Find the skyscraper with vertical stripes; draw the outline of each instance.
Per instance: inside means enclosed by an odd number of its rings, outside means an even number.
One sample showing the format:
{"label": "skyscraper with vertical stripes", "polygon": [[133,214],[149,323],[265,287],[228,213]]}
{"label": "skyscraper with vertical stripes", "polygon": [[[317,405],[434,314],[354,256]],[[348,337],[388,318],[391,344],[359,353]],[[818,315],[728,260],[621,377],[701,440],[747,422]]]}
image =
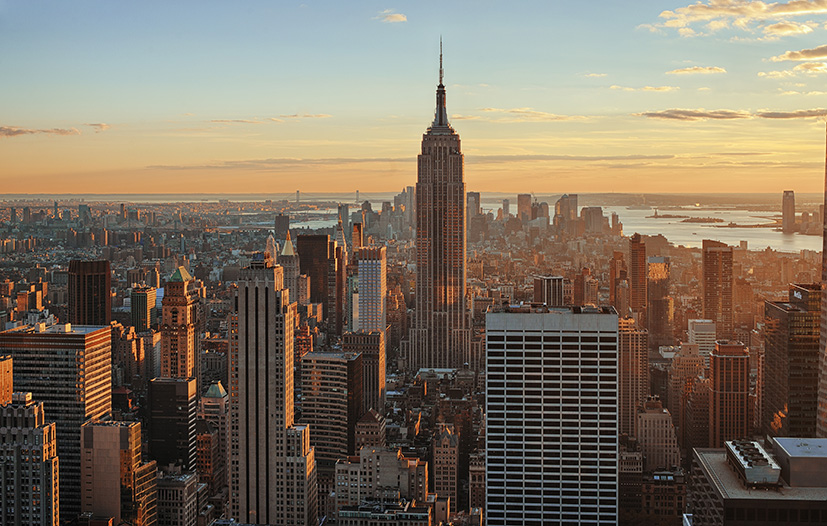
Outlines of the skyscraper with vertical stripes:
{"label": "skyscraper with vertical stripes", "polygon": [[231,318],[230,359],[231,479],[231,517],[241,523],[262,524],[316,524],[318,515],[315,454],[310,442],[310,427],[294,424],[294,402],[293,351],[296,304],[288,300],[289,293],[284,289],[283,269],[259,253],[253,260],[249,269],[241,269],[236,299],[235,318]]}
{"label": "skyscraper with vertical stripes", "polygon": [[470,329],[465,301],[466,281],[466,206],[463,157],[459,136],[448,122],[445,87],[443,83],[442,56],[440,52],[440,70],[434,121],[423,136],[418,162],[418,179],[416,187],[416,265],[416,305],[415,320],[405,352],[409,369],[459,367],[470,360]]}

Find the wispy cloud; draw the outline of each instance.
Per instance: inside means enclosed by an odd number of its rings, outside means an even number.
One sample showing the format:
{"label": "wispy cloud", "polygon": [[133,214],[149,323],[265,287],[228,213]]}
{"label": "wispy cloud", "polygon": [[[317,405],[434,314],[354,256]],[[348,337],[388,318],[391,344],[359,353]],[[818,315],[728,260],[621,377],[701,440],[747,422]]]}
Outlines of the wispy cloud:
{"label": "wispy cloud", "polygon": [[659,111],[635,113],[634,116],[641,116],[645,117],[669,120],[692,121],[709,120],[707,119],[720,120],[727,120],[751,118],[751,113],[737,110],[709,110],[699,109],[695,110],[691,109],[668,109]]}
{"label": "wispy cloud", "polygon": [[761,110],[755,113],[742,110],[730,110],[726,109],[720,110],[690,109],[669,109],[657,111],[636,113],[633,116],[639,116],[666,120],[689,121],[720,120],[731,120],[757,118],[772,119],[790,119],[822,117],[827,113],[827,109],[812,109],[789,111],[777,111]]}
{"label": "wispy cloud", "polygon": [[260,120],[254,119],[214,119],[209,122],[215,123],[236,124],[261,124],[265,122]]}
{"label": "wispy cloud", "polygon": [[539,111],[529,107],[522,108],[512,108],[508,109],[496,108],[482,108],[482,112],[504,115],[500,122],[530,122],[557,121],[582,120],[586,117],[581,116],[565,115],[555,114],[543,111]]}
{"label": "wispy cloud", "polygon": [[793,119],[804,118],[821,117],[827,114],[827,109],[812,109],[808,110],[799,110],[787,112],[775,111],[777,112],[767,111],[756,113],[756,117],[771,119]]}
{"label": "wispy cloud", "polygon": [[781,55],[773,57],[769,60],[776,61],[794,61],[817,60],[827,59],[827,45],[823,45],[818,47],[810,49],[805,49],[797,51],[788,51]]}
{"label": "wispy cloud", "polygon": [[620,90],[630,92],[640,91],[659,92],[666,92],[679,90],[681,88],[674,86],[659,86],[655,87],[651,86],[645,86],[637,88],[631,87],[626,87],[617,85],[613,85],[609,88],[615,90]]}
{"label": "wispy cloud", "polygon": [[681,68],[665,72],[668,74],[675,74],[679,75],[692,74],[713,74],[726,73],[726,69],[721,67],[709,66],[690,66],[692,67]]}
{"label": "wispy cloud", "polygon": [[315,114],[297,113],[295,114],[285,114],[274,117],[246,119],[213,119],[209,122],[215,123],[232,124],[265,124],[270,122],[281,123],[285,122],[285,120],[316,119],[330,118],[331,114]]}
{"label": "wispy cloud", "polygon": [[807,92],[791,90],[782,91],[780,94],[787,96],[793,95],[816,96],[823,96],[827,95],[827,92],[823,91],[811,91]]}
{"label": "wispy cloud", "polygon": [[8,126],[0,126],[0,138],[9,138],[23,135],[38,134],[44,134],[64,136],[71,135],[80,135],[81,131],[74,127],[66,129],[55,128],[51,129],[33,129]]}
{"label": "wispy cloud", "polygon": [[367,163],[371,164],[382,163],[413,162],[414,157],[402,157],[398,158],[276,158],[216,161],[211,163],[195,165],[150,165],[145,168],[155,170],[222,170],[243,169],[266,170],[274,170],[284,167],[290,167],[306,165],[329,165],[360,164]]}
{"label": "wispy cloud", "polygon": [[407,21],[406,15],[400,13],[396,13],[395,10],[389,9],[380,12],[377,16],[373,17],[374,20],[379,20],[385,23],[398,23]]}
{"label": "wispy cloud", "polygon": [[584,75],[585,77],[594,78],[600,78],[605,77],[608,75],[605,73],[589,73]]}
{"label": "wispy cloud", "polygon": [[281,118],[286,119],[312,119],[329,118],[332,116],[329,114],[291,114],[287,115],[280,115]]}
{"label": "wispy cloud", "polygon": [[95,133],[98,133],[109,129],[112,127],[108,124],[104,123],[84,123],[85,126],[89,126],[90,127],[95,128]]}
{"label": "wispy cloud", "polygon": [[809,33],[814,30],[808,25],[785,21],[773,24],[763,27],[764,34],[770,36],[784,36]]}
{"label": "wispy cloud", "polygon": [[790,70],[784,70],[764,72],[759,72],[757,76],[761,77],[772,78],[776,79],[793,77],[799,74],[812,75],[827,73],[827,63],[821,62],[805,62],[794,67]]}
{"label": "wispy cloud", "polygon": [[[277,171],[281,169],[293,169],[305,166],[319,166],[398,163],[415,163],[415,157],[387,157],[385,158],[277,158],[215,161],[211,163],[195,165],[157,165],[145,166],[149,170],[234,170]],[[619,155],[556,155],[528,153],[524,154],[480,155],[466,154],[466,163],[506,163],[528,161],[561,161],[584,162],[620,161],[665,160],[676,158],[674,154],[661,154],[651,155],[641,154]]]}

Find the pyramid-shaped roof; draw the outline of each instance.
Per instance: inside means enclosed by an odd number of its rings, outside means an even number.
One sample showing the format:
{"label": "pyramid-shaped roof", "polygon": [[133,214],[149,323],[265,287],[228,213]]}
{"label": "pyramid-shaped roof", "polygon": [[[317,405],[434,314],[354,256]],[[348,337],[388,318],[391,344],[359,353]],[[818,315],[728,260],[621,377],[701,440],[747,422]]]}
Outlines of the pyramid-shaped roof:
{"label": "pyramid-shaped roof", "polygon": [[209,398],[224,398],[227,394],[220,381],[216,381],[209,387],[204,397]]}
{"label": "pyramid-shaped roof", "polygon": [[179,266],[167,281],[170,282],[184,282],[192,280],[193,278],[183,266]]}

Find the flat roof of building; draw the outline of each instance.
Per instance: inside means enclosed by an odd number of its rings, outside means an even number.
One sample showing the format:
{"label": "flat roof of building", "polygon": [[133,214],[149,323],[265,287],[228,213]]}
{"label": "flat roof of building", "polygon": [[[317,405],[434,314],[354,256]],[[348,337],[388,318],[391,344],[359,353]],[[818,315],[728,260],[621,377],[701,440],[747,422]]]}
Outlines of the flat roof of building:
{"label": "flat roof of building", "polygon": [[728,462],[726,456],[725,449],[700,448],[693,450],[703,470],[707,475],[707,479],[721,496],[726,499],[753,500],[757,501],[772,500],[787,500],[824,501],[827,497],[827,487],[790,487],[782,478],[777,489],[758,489],[746,487]]}
{"label": "flat roof of building", "polygon": [[827,439],[807,438],[774,438],[773,440],[792,458],[802,457],[817,458],[822,458],[827,457]]}
{"label": "flat roof of building", "polygon": [[110,326],[99,326],[77,325],[62,323],[47,325],[43,323],[32,325],[25,325],[4,331],[1,333],[14,334],[20,333],[31,334],[61,334],[84,335],[89,334],[104,329],[110,330]]}

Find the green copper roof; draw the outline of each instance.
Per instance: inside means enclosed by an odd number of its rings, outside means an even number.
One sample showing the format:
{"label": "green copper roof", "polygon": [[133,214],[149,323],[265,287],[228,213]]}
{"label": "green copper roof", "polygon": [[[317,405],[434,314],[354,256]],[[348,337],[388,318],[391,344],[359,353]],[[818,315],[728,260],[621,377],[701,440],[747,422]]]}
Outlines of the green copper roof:
{"label": "green copper roof", "polygon": [[207,398],[224,398],[227,394],[226,390],[223,387],[220,381],[217,381],[210,386],[204,396]]}
{"label": "green copper roof", "polygon": [[167,281],[170,282],[184,282],[189,281],[193,279],[192,277],[183,266],[179,266],[176,270]]}

